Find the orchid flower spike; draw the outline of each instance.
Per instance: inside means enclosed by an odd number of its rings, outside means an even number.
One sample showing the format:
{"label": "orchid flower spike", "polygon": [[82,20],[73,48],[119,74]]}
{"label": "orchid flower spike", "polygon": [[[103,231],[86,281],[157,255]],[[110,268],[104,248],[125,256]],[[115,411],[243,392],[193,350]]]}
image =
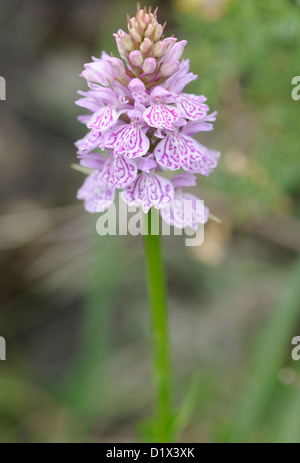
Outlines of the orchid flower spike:
{"label": "orchid flower spike", "polygon": [[[128,32],[121,30],[114,34],[120,58],[102,52],[101,58],[93,58],[93,62],[86,64],[81,76],[87,81],[88,92],[78,92],[82,96],[76,103],[91,114],[79,116],[79,120],[86,125],[89,131],[85,137],[76,142],[77,152],[81,165],[89,167],[92,171],[78,192],[78,198],[84,200],[85,207],[88,212],[101,212],[107,209],[115,199],[116,190],[121,190],[123,199],[130,205],[138,205],[147,213],[152,206],[161,210],[161,217],[171,225],[182,228],[188,225],[193,227],[208,220],[209,210],[197,212],[197,197],[184,192],[181,188],[194,186],[196,182],[195,174],[207,176],[212,173],[217,165],[220,153],[207,148],[193,138],[196,133],[213,129],[216,113],[210,114],[205,97],[184,92],[184,87],[198,77],[189,71],[189,61],[180,59],[187,43],[185,40],[179,41],[173,37],[164,37],[165,24],[159,24],[157,17],[157,10],[141,9],[138,3],[136,16],[128,19]],[[179,215],[169,214],[185,199],[192,199],[191,216],[183,219]],[[181,170],[185,171],[172,177],[163,175],[168,171],[176,171]],[[101,151],[107,151],[107,156],[102,155]]]}

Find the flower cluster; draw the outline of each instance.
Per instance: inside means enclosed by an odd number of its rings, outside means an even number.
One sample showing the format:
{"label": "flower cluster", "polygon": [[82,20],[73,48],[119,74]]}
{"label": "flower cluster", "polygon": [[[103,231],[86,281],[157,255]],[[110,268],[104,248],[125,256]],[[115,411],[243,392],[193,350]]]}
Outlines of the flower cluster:
{"label": "flower cluster", "polygon": [[[195,174],[209,175],[217,165],[219,153],[206,148],[192,137],[195,133],[213,130],[216,113],[210,114],[205,97],[182,92],[185,86],[198,77],[189,71],[189,61],[180,59],[187,41],[177,41],[175,37],[164,38],[164,28],[157,20],[157,11],[142,9],[138,6],[137,15],[133,18],[128,18],[128,34],[121,30],[114,34],[121,59],[102,53],[101,59],[94,58],[92,63],[86,64],[81,76],[86,79],[90,91],[78,93],[82,96],[76,103],[92,113],[80,116],[79,120],[90,130],[84,138],[76,142],[80,164],[92,170],[78,193],[78,199],[84,200],[86,210],[90,212],[101,212],[107,209],[114,200],[116,190],[121,190],[122,199],[129,205],[141,206],[146,214],[152,206],[161,210],[162,218],[172,225],[181,228],[188,226],[197,227],[197,223],[205,223],[208,218],[208,209],[202,210],[197,207],[198,199],[191,194],[184,192],[182,188],[195,185],[196,179]],[[176,171],[180,169],[186,171],[169,178],[163,175],[168,171]],[[190,206],[184,214],[181,206],[184,201],[189,201]],[[109,154],[106,158],[102,153],[104,150]]]}

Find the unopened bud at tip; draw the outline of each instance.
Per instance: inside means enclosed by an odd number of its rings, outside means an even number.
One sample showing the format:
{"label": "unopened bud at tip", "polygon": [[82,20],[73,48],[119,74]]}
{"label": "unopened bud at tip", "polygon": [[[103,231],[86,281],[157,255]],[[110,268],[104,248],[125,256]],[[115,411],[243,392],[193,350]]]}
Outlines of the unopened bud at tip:
{"label": "unopened bud at tip", "polygon": [[158,58],[159,58],[164,54],[166,49],[166,44],[162,41],[160,41],[155,43],[152,49],[152,56]]}
{"label": "unopened bud at tip", "polygon": [[147,37],[152,38],[154,33],[154,28],[152,24],[149,24],[147,27],[147,28],[145,32],[145,37]]}
{"label": "unopened bud at tip", "polygon": [[157,24],[154,31],[154,35],[153,39],[154,41],[158,41],[161,37],[163,33],[163,26],[161,24]]}
{"label": "unopened bud at tip", "polygon": [[150,49],[152,47],[153,43],[148,37],[146,37],[141,45],[140,44],[140,49],[142,53],[147,53]]}
{"label": "unopened bud at tip", "polygon": [[125,51],[131,51],[134,49],[134,45],[132,39],[129,34],[123,33],[120,38],[120,43],[122,48],[123,47]]}
{"label": "unopened bud at tip", "polygon": [[141,36],[135,28],[131,28],[133,29],[130,29],[130,34],[134,42],[139,43],[143,42],[142,41],[142,37]]}
{"label": "unopened bud at tip", "polygon": [[145,74],[152,74],[156,69],[156,62],[155,58],[146,58],[144,61],[143,66],[143,70]]}
{"label": "unopened bud at tip", "polygon": [[130,62],[135,66],[140,67],[138,66],[142,66],[143,62],[143,56],[141,52],[142,51],[136,50],[132,51],[131,51],[129,55]]}

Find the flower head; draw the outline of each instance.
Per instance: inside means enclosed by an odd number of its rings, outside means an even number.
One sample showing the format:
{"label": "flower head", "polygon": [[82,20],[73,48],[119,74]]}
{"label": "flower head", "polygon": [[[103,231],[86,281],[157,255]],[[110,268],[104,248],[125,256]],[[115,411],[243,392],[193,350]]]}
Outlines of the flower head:
{"label": "flower head", "polygon": [[[198,223],[206,223],[208,216],[208,209],[198,209],[197,198],[189,193],[184,192],[181,188],[196,185],[196,174],[208,176],[217,165],[220,153],[207,148],[193,138],[197,132],[213,130],[216,113],[210,114],[205,97],[183,92],[186,85],[198,77],[189,71],[189,60],[180,60],[187,42],[164,36],[165,24],[158,23],[157,10],[141,9],[138,3],[136,16],[128,19],[128,32],[120,30],[114,35],[121,58],[110,56],[103,52],[100,58],[93,58],[93,62],[86,64],[81,76],[85,78],[90,89],[86,92],[79,92],[81,98],[76,102],[79,106],[88,110],[91,114],[78,117],[80,122],[86,125],[89,131],[85,137],[75,143],[81,164],[93,170],[78,193],[78,198],[84,200],[86,210],[90,212],[102,212],[114,201],[116,190],[122,190],[122,197],[128,204],[141,206],[145,213],[153,206],[161,211],[162,216],[169,224],[182,228],[186,226],[196,227]],[[164,172],[182,169],[187,173],[177,174],[169,180],[164,176]],[[181,204],[190,201],[190,206],[182,212]],[[105,149],[108,153],[106,157],[101,154]]]}

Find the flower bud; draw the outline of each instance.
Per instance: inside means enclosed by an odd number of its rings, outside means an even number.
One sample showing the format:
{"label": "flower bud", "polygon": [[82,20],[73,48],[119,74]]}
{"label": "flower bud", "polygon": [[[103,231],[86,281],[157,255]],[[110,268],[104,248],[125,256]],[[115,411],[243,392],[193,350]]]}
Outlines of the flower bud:
{"label": "flower bud", "polygon": [[153,39],[154,41],[158,41],[161,37],[163,33],[163,26],[161,24],[157,24],[154,31],[154,35]]}
{"label": "flower bud", "polygon": [[170,60],[168,61],[163,63],[160,69],[161,74],[165,77],[168,77],[172,75],[176,72],[178,71],[180,65],[179,61],[175,60]]}
{"label": "flower bud", "polygon": [[152,56],[158,58],[160,58],[165,52],[167,45],[162,41],[160,41],[155,43],[152,49]]}
{"label": "flower bud", "polygon": [[140,67],[138,66],[142,66],[143,62],[143,56],[141,52],[142,51],[136,50],[132,51],[131,51],[129,55],[130,62],[135,66]]}
{"label": "flower bud", "polygon": [[138,28],[137,28],[139,33],[142,34],[143,34],[147,26],[144,22],[145,21],[139,20],[138,23]]}
{"label": "flower bud", "polygon": [[152,24],[149,24],[147,27],[146,31],[145,32],[145,37],[153,38],[152,37],[154,32],[154,28]]}
{"label": "flower bud", "polygon": [[134,49],[134,45],[132,39],[129,34],[125,34],[125,33],[120,37],[121,43],[125,51],[132,51]]}
{"label": "flower bud", "polygon": [[128,28],[129,32],[132,28],[136,28],[138,24],[136,18],[134,17],[132,18],[128,18]]}
{"label": "flower bud", "polygon": [[128,26],[129,32],[131,29],[135,29],[140,35],[143,35],[145,30],[147,26],[143,21],[142,19],[138,18],[132,18],[128,20]]}
{"label": "flower bud", "polygon": [[131,30],[130,28],[130,34],[134,42],[135,41],[136,43],[140,43],[142,42],[142,38],[140,34],[138,33],[136,29],[132,28]]}
{"label": "flower bud", "polygon": [[152,47],[153,43],[148,37],[146,37],[143,42],[140,46],[140,49],[142,53],[145,53]]}
{"label": "flower bud", "polygon": [[149,14],[147,13],[145,13],[143,18],[143,22],[144,20],[145,24],[149,24],[151,22],[151,18]]}
{"label": "flower bud", "polygon": [[145,13],[143,9],[139,9],[137,12],[137,15],[136,16],[138,20],[140,20],[144,21],[144,19]]}
{"label": "flower bud", "polygon": [[156,62],[155,58],[146,58],[144,61],[143,66],[143,70],[145,74],[152,74],[156,69]]}

